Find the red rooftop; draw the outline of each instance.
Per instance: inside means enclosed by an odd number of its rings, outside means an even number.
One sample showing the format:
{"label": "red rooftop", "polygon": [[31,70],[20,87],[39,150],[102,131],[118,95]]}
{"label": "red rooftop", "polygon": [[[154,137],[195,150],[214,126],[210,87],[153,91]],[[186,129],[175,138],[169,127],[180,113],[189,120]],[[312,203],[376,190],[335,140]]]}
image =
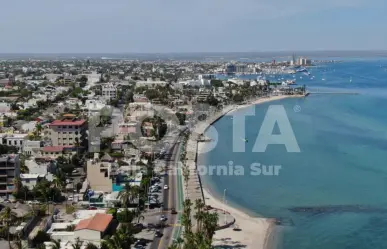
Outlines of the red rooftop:
{"label": "red rooftop", "polygon": [[86,123],[86,120],[78,120],[66,119],[64,120],[56,120],[51,123],[50,126],[61,126],[70,125],[77,126],[81,126]]}

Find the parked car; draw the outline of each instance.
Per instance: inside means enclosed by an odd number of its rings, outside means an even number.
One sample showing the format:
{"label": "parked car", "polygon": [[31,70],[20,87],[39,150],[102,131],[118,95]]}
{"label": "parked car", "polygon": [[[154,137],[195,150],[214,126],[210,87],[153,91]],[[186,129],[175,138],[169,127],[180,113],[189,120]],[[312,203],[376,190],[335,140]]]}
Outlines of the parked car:
{"label": "parked car", "polygon": [[164,185],[164,190],[168,190],[169,189],[168,185]]}
{"label": "parked car", "polygon": [[157,237],[161,237],[164,235],[160,232],[162,231],[157,230],[155,233],[155,236]]}
{"label": "parked car", "polygon": [[165,216],[165,215],[161,215],[160,220],[161,221],[165,221],[169,219]]}
{"label": "parked car", "polygon": [[177,214],[177,210],[176,212],[175,208],[172,208],[171,210],[171,214]]}

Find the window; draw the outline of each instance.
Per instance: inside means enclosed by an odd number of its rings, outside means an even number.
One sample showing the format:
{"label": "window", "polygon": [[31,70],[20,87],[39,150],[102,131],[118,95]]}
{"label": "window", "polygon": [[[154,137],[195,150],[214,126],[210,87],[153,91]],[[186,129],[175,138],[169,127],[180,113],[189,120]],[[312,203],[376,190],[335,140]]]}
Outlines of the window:
{"label": "window", "polygon": [[74,127],[70,126],[68,127],[71,129]]}
{"label": "window", "polygon": [[28,179],[25,180],[27,184],[28,183],[31,181]]}

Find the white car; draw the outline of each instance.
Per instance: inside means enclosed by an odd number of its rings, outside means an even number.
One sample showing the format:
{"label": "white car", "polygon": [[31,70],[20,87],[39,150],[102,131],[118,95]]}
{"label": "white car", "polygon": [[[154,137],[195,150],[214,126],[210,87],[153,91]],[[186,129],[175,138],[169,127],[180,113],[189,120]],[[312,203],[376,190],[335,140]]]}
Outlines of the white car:
{"label": "white car", "polygon": [[168,190],[169,189],[168,185],[164,185],[164,190]]}

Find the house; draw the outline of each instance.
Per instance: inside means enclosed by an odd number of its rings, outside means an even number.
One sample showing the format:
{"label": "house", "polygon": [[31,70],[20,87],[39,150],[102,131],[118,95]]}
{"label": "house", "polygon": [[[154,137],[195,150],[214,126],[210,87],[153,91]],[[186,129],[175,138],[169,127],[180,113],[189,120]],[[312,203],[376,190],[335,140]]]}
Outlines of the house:
{"label": "house", "polygon": [[37,174],[20,174],[20,179],[22,183],[22,185],[28,187],[29,190],[32,190],[41,179],[45,178],[45,175]]}
{"label": "house", "polygon": [[80,221],[75,228],[74,233],[75,237],[80,239],[82,241],[89,241],[96,244],[100,243],[100,242],[107,233],[112,223],[113,217],[112,215],[100,213],[96,213],[92,218],[86,219]]}

